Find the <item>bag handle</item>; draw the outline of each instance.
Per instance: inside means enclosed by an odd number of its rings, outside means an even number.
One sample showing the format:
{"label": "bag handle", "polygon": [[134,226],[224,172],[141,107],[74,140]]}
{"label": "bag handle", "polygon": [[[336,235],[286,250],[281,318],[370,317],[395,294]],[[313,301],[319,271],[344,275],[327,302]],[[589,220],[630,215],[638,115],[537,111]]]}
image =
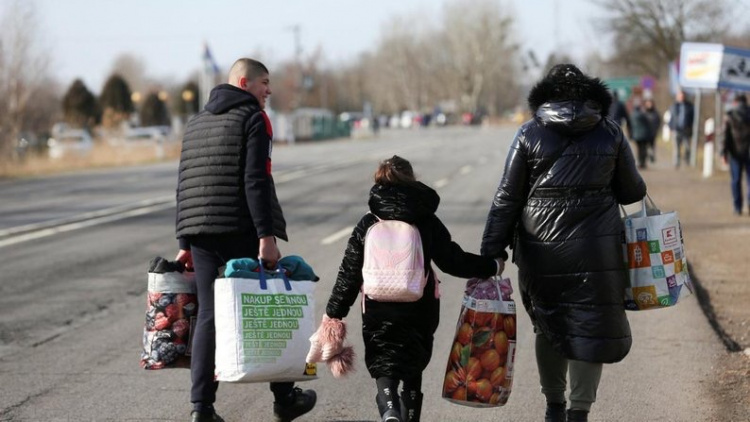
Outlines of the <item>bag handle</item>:
{"label": "bag handle", "polygon": [[622,216],[625,218],[630,217],[638,217],[636,218],[645,217],[651,215],[657,215],[660,213],[660,209],[656,205],[652,198],[647,193],[646,196],[639,201],[641,205],[640,210],[636,213],[631,216],[628,215],[623,205],[619,204]]}
{"label": "bag handle", "polygon": [[267,274],[280,275],[284,282],[285,290],[290,292],[292,289],[291,284],[286,274],[286,270],[282,267],[277,264],[277,268],[272,270],[266,270],[263,264],[263,260],[259,258],[259,276],[260,286],[262,290],[267,290]]}

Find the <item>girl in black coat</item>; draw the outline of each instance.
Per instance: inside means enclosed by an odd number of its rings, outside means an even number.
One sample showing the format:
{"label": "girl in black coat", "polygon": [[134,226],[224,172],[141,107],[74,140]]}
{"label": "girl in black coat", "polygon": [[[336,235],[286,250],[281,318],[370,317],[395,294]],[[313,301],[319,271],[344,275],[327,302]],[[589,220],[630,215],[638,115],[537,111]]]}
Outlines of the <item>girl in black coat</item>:
{"label": "girl in black coat", "polygon": [[[437,280],[430,264],[433,260],[441,270],[456,277],[468,278],[475,277],[486,278],[502,272],[505,262],[465,252],[451,239],[451,235],[435,213],[440,199],[435,191],[415,179],[411,163],[400,157],[395,156],[380,163],[375,176],[375,184],[370,191],[369,212],[362,217],[350,237],[326,311],[328,319],[341,319],[345,318],[361,290],[363,279],[362,273],[365,234],[378,219],[403,221],[417,226],[423,245],[424,266],[428,278],[422,298],[415,302],[379,302],[364,296],[363,333],[366,366],[371,376],[376,379],[377,389],[376,401],[383,421],[419,421],[422,401],[421,384],[423,371],[430,361],[433,344],[433,335],[439,324],[439,298]],[[400,380],[404,383],[401,397],[396,393]]]}

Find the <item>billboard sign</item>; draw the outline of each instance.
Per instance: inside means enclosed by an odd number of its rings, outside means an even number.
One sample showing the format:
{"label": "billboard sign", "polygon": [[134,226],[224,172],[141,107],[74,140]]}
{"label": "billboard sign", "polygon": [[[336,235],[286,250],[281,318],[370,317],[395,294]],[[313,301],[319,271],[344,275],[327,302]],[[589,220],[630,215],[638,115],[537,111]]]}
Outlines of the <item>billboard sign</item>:
{"label": "billboard sign", "polygon": [[698,43],[683,43],[681,47],[679,80],[682,87],[693,88],[697,88],[716,89],[720,78],[724,46],[720,44]]}

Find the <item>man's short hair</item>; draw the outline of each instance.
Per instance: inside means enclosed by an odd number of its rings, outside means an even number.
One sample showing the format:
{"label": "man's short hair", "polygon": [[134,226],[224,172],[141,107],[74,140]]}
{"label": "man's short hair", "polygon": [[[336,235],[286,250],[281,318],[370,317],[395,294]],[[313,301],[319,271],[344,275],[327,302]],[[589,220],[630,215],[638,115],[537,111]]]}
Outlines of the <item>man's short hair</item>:
{"label": "man's short hair", "polygon": [[735,101],[739,103],[747,105],[747,98],[744,93],[739,93],[735,95],[734,100]]}
{"label": "man's short hair", "polygon": [[231,66],[229,73],[229,79],[230,83],[237,80],[241,77],[244,77],[250,80],[261,76],[270,74],[266,66],[260,62],[256,60],[248,58],[240,58]]}

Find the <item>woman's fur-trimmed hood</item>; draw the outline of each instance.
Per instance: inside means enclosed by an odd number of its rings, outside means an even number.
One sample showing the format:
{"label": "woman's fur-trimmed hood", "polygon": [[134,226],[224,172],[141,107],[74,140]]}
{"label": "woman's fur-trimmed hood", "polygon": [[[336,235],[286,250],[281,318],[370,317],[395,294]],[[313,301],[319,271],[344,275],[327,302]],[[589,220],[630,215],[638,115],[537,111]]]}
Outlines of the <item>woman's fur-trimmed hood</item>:
{"label": "woman's fur-trimmed hood", "polygon": [[600,79],[586,76],[576,67],[570,64],[561,64],[553,67],[544,79],[538,82],[531,90],[527,100],[532,113],[536,113],[540,106],[548,102],[565,101],[578,101],[585,102],[590,101],[596,103],[599,107],[602,118],[607,116],[611,104],[613,100],[608,88]]}

